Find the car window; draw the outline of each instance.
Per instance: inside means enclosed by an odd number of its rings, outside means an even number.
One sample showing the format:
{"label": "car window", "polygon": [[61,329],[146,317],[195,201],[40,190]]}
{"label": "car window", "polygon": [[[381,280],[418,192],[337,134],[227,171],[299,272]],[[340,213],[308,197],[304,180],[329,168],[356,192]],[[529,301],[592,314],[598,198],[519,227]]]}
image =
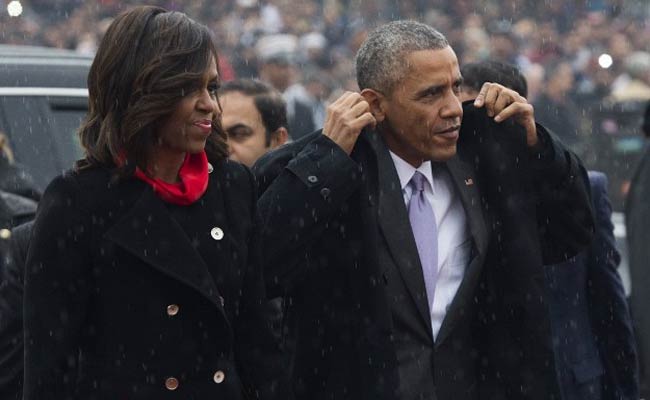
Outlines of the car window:
{"label": "car window", "polygon": [[81,151],[76,136],[76,132],[86,113],[86,98],[69,98],[54,96],[0,96],[0,128],[8,135],[16,160],[33,178],[39,189],[43,190],[54,177],[72,166],[75,160],[81,156]]}

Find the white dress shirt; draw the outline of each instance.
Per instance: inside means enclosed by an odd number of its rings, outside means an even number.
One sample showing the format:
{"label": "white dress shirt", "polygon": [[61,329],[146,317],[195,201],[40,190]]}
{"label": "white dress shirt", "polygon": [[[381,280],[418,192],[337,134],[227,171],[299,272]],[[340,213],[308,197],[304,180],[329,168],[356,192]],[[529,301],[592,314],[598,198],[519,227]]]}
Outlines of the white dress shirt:
{"label": "white dress shirt", "polygon": [[412,188],[409,183],[416,170],[424,175],[427,183],[424,189],[426,199],[432,206],[437,225],[438,239],[438,274],[433,304],[429,304],[433,337],[436,338],[447,311],[462,281],[471,253],[471,242],[468,231],[465,211],[455,190],[448,171],[444,168],[437,168],[433,171],[431,161],[425,162],[417,169],[392,152],[390,152],[400,180],[404,201],[407,208],[412,194]]}

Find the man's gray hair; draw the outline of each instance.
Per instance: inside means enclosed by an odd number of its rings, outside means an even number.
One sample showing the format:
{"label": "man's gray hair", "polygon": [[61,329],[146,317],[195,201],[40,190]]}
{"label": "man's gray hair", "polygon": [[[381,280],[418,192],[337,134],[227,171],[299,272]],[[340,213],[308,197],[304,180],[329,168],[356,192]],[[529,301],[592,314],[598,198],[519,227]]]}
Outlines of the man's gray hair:
{"label": "man's gray hair", "polygon": [[391,22],[381,26],[372,31],[362,45],[356,55],[356,70],[358,86],[362,90],[368,88],[374,89],[386,94],[390,94],[396,85],[407,73],[408,66],[405,60],[407,53],[423,50],[440,50],[450,45],[444,35],[435,29],[425,24],[409,20]]}

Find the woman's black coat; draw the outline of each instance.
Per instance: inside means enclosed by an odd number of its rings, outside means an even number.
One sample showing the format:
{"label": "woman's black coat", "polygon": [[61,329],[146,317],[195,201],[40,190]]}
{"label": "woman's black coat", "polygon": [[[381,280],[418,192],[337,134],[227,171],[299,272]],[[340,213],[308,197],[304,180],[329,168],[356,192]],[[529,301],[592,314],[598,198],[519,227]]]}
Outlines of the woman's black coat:
{"label": "woman's black coat", "polygon": [[214,167],[206,193],[195,203],[183,209],[165,203],[156,196],[150,186],[137,179],[128,179],[112,184],[110,172],[100,168],[67,173],[50,184],[40,204],[28,256],[25,281],[25,399],[245,399],[274,397],[280,390],[278,376],[283,370],[274,363],[276,352],[264,314],[266,305],[258,249],[254,182],[251,173],[239,164],[225,161]]}

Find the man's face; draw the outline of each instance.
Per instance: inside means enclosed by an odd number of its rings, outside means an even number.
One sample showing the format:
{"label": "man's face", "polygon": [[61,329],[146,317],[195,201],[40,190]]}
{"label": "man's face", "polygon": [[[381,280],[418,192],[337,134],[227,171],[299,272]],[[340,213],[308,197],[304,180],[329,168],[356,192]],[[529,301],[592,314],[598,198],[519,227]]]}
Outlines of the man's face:
{"label": "man's face", "polygon": [[228,143],[230,150],[230,159],[240,162],[250,167],[254,164],[256,160],[271,149],[267,146],[266,131],[261,116],[254,103],[253,97],[248,96],[240,92],[228,92],[220,96],[220,101],[222,108],[222,124],[228,136]]}
{"label": "man's face", "polygon": [[282,93],[291,85],[294,72],[292,65],[288,62],[280,62],[275,61],[269,62],[263,64],[260,71],[260,77],[265,81],[271,84],[276,89]]}
{"label": "man's face", "polygon": [[384,120],[379,127],[390,150],[415,167],[428,160],[437,161],[446,161],[455,155],[457,142],[463,111],[458,95],[460,90],[461,76],[457,59],[450,46],[443,49],[415,51],[408,54],[405,61],[410,67],[404,78],[396,84],[392,93],[384,97],[380,106],[384,113]]}

